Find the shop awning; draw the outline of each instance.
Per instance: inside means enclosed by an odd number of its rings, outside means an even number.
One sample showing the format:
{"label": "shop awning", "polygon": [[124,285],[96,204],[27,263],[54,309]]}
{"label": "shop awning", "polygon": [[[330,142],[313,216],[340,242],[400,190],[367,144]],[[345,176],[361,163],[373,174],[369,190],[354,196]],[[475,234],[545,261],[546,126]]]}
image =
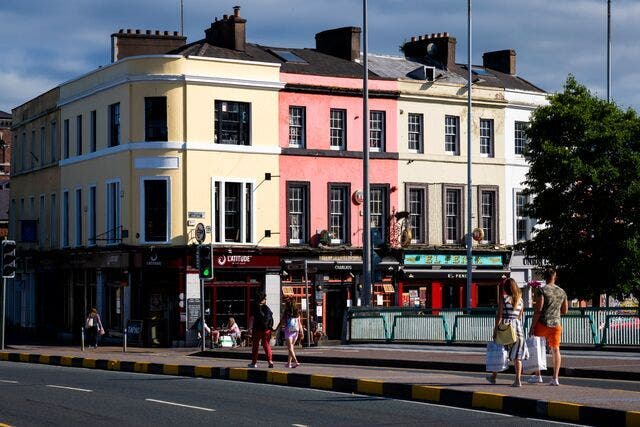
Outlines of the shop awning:
{"label": "shop awning", "polygon": [[[405,277],[412,278],[451,279],[466,279],[467,273],[467,269],[419,269],[405,268],[404,271]],[[511,271],[500,269],[484,269],[480,270],[472,270],[472,279],[489,279],[500,280],[503,278],[509,277]]]}

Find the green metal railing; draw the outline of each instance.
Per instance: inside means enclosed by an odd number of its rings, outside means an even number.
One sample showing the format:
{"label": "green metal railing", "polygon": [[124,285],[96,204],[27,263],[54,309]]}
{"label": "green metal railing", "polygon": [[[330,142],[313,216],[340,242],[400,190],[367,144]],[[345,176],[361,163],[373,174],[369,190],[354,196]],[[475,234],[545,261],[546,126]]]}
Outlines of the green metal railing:
{"label": "green metal railing", "polygon": [[[465,313],[460,309],[425,309],[400,307],[382,308],[358,308],[350,308],[348,315],[349,331],[348,340],[352,342],[374,342],[477,343],[483,343],[491,340],[495,317],[495,309],[474,309],[470,315]],[[562,344],[603,346],[607,345],[626,346],[640,346],[640,320],[638,309],[594,308],[579,308],[570,310],[568,314],[561,317],[563,329]],[[525,309],[524,329],[526,335],[533,316],[533,309]]]}

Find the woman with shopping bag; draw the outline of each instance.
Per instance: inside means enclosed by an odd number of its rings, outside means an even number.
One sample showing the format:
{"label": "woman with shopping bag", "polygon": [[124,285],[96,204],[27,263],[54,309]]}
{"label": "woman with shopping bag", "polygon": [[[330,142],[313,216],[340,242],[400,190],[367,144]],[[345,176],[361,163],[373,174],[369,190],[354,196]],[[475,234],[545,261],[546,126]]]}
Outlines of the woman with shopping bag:
{"label": "woman with shopping bag", "polygon": [[[523,311],[524,308],[520,290],[515,280],[511,278],[504,280],[498,288],[498,305],[493,336],[494,341],[498,344],[503,345],[508,354],[508,358],[514,363],[516,377],[512,387],[521,387],[522,360],[527,359],[528,355],[522,323]],[[495,371],[485,377],[492,384],[496,383],[497,375],[497,371]]]}

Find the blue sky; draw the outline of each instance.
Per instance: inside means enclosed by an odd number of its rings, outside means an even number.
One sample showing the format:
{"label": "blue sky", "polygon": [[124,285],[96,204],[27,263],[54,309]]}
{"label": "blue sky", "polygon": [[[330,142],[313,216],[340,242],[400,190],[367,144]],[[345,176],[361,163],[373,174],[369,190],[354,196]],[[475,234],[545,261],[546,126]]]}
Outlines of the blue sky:
{"label": "blue sky", "polygon": [[[180,30],[180,0],[0,0],[0,110],[6,111],[61,83],[110,62],[110,35],[120,29]],[[512,48],[517,51],[517,74],[548,91],[559,91],[568,74],[572,73],[594,93],[606,98],[606,0],[473,0],[473,62],[481,65],[483,52]],[[234,5],[241,5],[241,15],[247,19],[247,38],[249,42],[286,47],[315,47],[314,33],[331,28],[362,25],[362,0],[325,0],[303,1],[279,0],[233,0],[229,2],[205,0],[184,0],[184,32],[190,42],[201,39],[214,18],[231,13]],[[369,52],[399,55],[398,47],[411,36],[445,31],[457,38],[457,61],[465,63],[467,59],[467,0],[369,0]],[[634,0],[612,0],[613,45],[612,54],[612,97],[619,106],[640,109],[640,3]]]}

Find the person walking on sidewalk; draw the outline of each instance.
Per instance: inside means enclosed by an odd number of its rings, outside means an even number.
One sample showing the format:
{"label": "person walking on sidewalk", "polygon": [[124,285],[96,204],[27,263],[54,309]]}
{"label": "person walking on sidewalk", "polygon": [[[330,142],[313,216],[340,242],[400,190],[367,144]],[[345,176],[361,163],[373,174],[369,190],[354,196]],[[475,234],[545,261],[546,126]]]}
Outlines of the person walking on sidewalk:
{"label": "person walking on sidewalk", "polygon": [[283,315],[281,320],[277,327],[273,330],[276,331],[283,327],[284,331],[284,337],[288,351],[288,362],[286,366],[289,368],[295,368],[299,366],[299,364],[295,354],[294,347],[298,339],[303,337],[303,331],[300,319],[299,310],[295,307],[295,303],[291,299],[287,299]]}
{"label": "person walking on sidewalk", "polygon": [[104,332],[103,326],[99,315],[96,308],[92,308],[88,314],[85,320],[85,329],[87,332],[87,340],[89,347],[97,348],[98,344],[98,334],[102,335]]}
{"label": "person walking on sidewalk", "polygon": [[266,304],[266,295],[262,292],[258,292],[255,302],[253,305],[249,322],[249,328],[252,332],[252,361],[248,366],[255,369],[257,365],[259,346],[261,342],[267,359],[269,368],[273,368],[272,353],[270,344],[271,334],[273,326],[273,314],[271,310]]}
{"label": "person walking on sidewalk", "polygon": [[[496,339],[498,325],[503,324],[509,324],[516,330],[516,342],[512,344],[505,346],[509,355],[509,359],[513,362],[516,376],[515,380],[511,387],[521,387],[522,360],[528,358],[523,327],[521,322],[524,310],[524,306],[519,287],[514,279],[510,278],[503,281],[499,288],[498,306],[493,334],[493,339]],[[487,375],[487,379],[490,383],[496,384],[497,372],[493,372],[491,375]]]}
{"label": "person walking on sidewalk", "polygon": [[[556,270],[549,266],[545,271],[544,275],[546,283],[544,287],[536,289],[536,299],[535,310],[529,334],[531,336],[536,336],[545,338],[552,354],[553,366],[553,377],[548,385],[555,386],[560,386],[558,378],[561,364],[560,343],[562,331],[561,320],[561,315],[566,314],[568,310],[568,305],[567,296],[564,290],[555,284],[557,276]],[[543,382],[539,371],[529,379],[529,383]]]}

